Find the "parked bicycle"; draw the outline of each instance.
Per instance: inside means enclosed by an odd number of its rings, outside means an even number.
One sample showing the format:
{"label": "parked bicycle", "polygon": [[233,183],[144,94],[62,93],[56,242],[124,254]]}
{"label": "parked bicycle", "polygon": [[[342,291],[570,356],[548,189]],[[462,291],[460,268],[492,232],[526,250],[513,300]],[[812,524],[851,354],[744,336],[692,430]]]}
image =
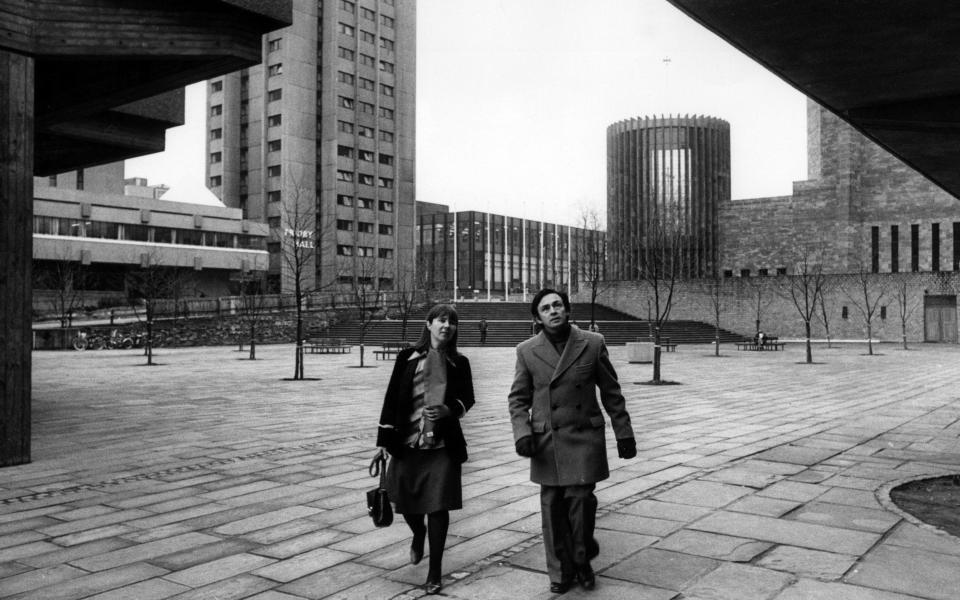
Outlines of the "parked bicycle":
{"label": "parked bicycle", "polygon": [[86,350],[89,346],[89,342],[90,338],[88,331],[78,330],[76,335],[72,342],[72,345],[75,350],[80,351]]}
{"label": "parked bicycle", "polygon": [[118,329],[113,329],[110,333],[109,337],[105,338],[105,347],[112,349],[119,348],[126,349],[134,348],[134,343],[133,338],[128,335],[121,334]]}

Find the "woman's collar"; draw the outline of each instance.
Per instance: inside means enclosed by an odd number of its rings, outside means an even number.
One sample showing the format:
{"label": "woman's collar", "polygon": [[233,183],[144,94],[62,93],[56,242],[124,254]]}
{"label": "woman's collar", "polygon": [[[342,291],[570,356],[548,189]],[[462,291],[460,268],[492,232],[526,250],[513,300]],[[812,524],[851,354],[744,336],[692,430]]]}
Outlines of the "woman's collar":
{"label": "woman's collar", "polygon": [[[408,358],[408,361],[418,360],[426,354],[419,350],[415,349]],[[453,358],[449,353],[443,352],[441,354],[451,366],[457,366]]]}

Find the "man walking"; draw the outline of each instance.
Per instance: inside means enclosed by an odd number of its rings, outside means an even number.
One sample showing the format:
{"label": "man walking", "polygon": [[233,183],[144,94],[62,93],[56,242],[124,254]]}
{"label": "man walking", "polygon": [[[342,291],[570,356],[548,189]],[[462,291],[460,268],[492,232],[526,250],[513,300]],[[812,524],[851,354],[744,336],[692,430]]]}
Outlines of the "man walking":
{"label": "man walking", "polygon": [[[569,325],[570,303],[566,293],[544,288],[534,298],[530,308],[535,322],[543,327],[540,333],[518,345],[515,378],[508,397],[508,403],[517,454],[531,458],[531,480],[541,485],[542,526],[551,593],[565,593],[577,581],[587,590],[595,588],[595,576],[589,561],[599,554],[599,546],[594,537],[597,501],[594,491],[596,483],[609,477],[604,431],[605,425],[601,405],[611,419],[620,458],[633,458],[636,454],[636,442],[619,384],[602,336]],[[597,401],[596,387],[600,389],[600,402]]]}
{"label": "man walking", "polygon": [[478,324],[478,328],[480,333],[480,344],[484,346],[486,338],[488,326],[487,322],[485,318],[481,318]]}

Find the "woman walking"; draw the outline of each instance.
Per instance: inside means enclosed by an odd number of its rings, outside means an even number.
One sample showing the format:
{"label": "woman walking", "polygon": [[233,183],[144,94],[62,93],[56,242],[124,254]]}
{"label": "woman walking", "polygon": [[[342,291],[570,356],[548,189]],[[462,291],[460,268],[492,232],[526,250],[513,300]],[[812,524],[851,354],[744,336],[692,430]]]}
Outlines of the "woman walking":
{"label": "woman walking", "polygon": [[441,590],[442,558],[449,521],[449,511],[462,508],[461,465],[467,459],[466,444],[459,420],[475,404],[470,361],[456,350],[458,317],[455,308],[446,304],[438,304],[429,311],[421,338],[414,347],[403,350],[398,354],[384,400],[377,437],[378,452],[387,452],[391,458],[387,472],[388,495],[397,513],[402,514],[413,534],[410,550],[410,562],[417,565],[424,556],[425,540],[429,539],[429,568],[424,590],[433,595]]}

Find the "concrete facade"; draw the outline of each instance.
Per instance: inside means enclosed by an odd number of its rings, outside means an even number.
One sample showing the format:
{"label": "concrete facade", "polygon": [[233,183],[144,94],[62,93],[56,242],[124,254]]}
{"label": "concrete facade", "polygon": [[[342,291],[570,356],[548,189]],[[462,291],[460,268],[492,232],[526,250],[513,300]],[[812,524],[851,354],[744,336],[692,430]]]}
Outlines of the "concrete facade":
{"label": "concrete facade", "polygon": [[564,290],[575,289],[590,279],[591,265],[602,272],[604,235],[602,231],[573,227],[475,211],[448,212],[445,205],[419,203],[416,236],[418,287],[429,290],[448,290],[453,298],[523,298],[545,286]]}
{"label": "concrete facade", "polygon": [[228,206],[240,208],[246,218],[269,225],[271,232],[269,278],[274,290],[286,292],[293,289],[295,275],[289,259],[295,244],[309,244],[312,249],[301,284],[302,289],[352,288],[356,286],[390,289],[412,276],[415,182],[415,2],[411,0],[341,0],[324,4],[298,0],[294,4],[293,25],[263,37],[263,64],[208,81],[207,185]]}
{"label": "concrete facade", "polygon": [[[45,286],[50,282],[41,275],[56,262],[80,263],[88,276],[83,305],[94,305],[103,298],[126,301],[124,276],[128,272],[150,264],[189,272],[192,289],[184,291],[190,295],[221,296],[230,294],[241,273],[267,270],[267,225],[243,219],[240,209],[159,199],[146,195],[150,188],[142,181],[132,188],[140,195],[124,195],[123,163],[108,165],[35,180],[35,199],[33,206],[34,310],[45,311],[52,291]],[[84,181],[83,190],[76,189],[79,180]]]}

